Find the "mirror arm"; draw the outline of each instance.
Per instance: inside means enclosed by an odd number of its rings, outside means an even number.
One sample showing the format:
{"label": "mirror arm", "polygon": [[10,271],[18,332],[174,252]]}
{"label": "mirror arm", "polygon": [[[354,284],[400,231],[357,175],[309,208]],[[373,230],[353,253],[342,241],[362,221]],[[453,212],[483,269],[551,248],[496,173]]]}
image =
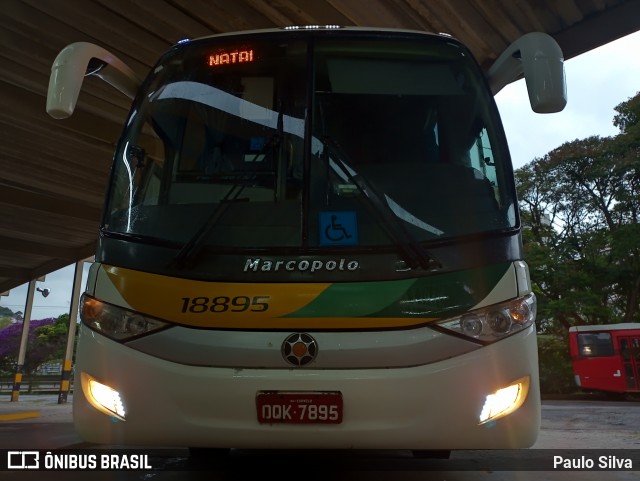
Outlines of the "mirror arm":
{"label": "mirror arm", "polygon": [[556,41],[548,34],[540,32],[532,32],[524,35],[514,42],[501,54],[488,71],[488,79],[492,92],[495,96],[501,89],[510,83],[524,76],[532,109],[536,112],[541,113],[557,112],[562,110],[566,104],[566,88],[563,53]]}
{"label": "mirror arm", "polygon": [[[125,63],[103,48],[87,42],[78,42],[69,45],[60,52],[52,65],[47,98],[47,113],[54,118],[59,119],[69,117],[75,109],[77,101],[84,77],[88,75],[96,75],[132,99],[134,98],[141,82],[132,70]],[[100,67],[96,69],[93,59],[97,59],[101,63]]]}

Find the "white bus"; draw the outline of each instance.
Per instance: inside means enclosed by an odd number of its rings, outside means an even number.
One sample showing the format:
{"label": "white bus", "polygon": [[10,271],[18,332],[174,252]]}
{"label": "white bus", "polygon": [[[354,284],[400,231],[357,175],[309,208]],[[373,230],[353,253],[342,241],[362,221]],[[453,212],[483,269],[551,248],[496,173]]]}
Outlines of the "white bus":
{"label": "white bus", "polygon": [[82,300],[73,412],[76,431],[86,442],[222,449],[297,448],[434,450],[529,447],[535,442],[541,424],[535,323],[536,303],[523,257],[519,216],[511,161],[493,94],[524,74],[534,111],[561,111],[566,101],[562,52],[547,34],[531,33],[512,44],[485,74],[464,45],[447,35],[410,31],[325,26],[238,32],[179,42],[161,57],[143,82],[113,54],[93,44],[79,43],[67,46],[53,63],[47,109],[58,119],[72,114],[85,75],[97,75],[134,99],[115,152],[96,253]]}

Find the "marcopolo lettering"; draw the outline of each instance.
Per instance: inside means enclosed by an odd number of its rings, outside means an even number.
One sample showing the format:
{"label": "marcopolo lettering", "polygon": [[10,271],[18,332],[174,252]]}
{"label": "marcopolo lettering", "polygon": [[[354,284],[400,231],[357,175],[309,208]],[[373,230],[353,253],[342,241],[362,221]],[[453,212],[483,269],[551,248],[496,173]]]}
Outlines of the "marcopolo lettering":
{"label": "marcopolo lettering", "polygon": [[303,259],[283,260],[271,260],[259,258],[248,258],[245,263],[244,270],[246,272],[250,271],[255,272],[275,272],[279,271],[302,272],[312,272],[323,271],[327,272],[334,271],[354,271],[358,269],[359,265],[358,261],[344,259],[344,258],[332,260],[307,260]]}

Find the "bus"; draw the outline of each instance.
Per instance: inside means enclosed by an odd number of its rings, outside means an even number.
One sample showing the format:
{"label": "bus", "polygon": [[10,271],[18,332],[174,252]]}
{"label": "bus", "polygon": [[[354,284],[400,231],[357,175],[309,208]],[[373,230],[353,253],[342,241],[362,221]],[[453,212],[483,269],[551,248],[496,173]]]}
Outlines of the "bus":
{"label": "bus", "polygon": [[629,393],[640,393],[640,323],[618,323],[617,324],[573,326],[569,328],[569,348],[575,382],[580,389],[586,391],[595,391],[624,394]]}
{"label": "bus", "polygon": [[99,45],[78,42],[62,50],[52,65],[47,110],[56,119],[73,113],[85,75],[98,76],[134,100],[113,157],[95,257],[81,301],[73,410],[75,429],[84,441],[121,445],[181,446],[195,449],[398,449],[420,453],[452,449],[526,447],[535,443],[541,421],[535,321],[536,303],[523,253],[513,168],[493,94],[524,75],[534,111],[560,111],[566,103],[563,57],[557,43],[544,33],[529,33],[509,46],[488,71],[481,69],[469,50],[450,35],[359,27],[316,26],[237,32],[181,41],[162,55],[142,82],[125,63]]}

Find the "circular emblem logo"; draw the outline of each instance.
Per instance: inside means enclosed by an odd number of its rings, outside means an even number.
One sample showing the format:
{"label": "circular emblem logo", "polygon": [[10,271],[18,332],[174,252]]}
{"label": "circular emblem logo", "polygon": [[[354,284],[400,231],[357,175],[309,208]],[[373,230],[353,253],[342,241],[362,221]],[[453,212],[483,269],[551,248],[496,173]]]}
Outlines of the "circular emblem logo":
{"label": "circular emblem logo", "polygon": [[284,340],[281,350],[284,359],[291,364],[297,366],[305,366],[316,358],[318,350],[318,346],[316,340],[308,334],[304,333],[293,333]]}

